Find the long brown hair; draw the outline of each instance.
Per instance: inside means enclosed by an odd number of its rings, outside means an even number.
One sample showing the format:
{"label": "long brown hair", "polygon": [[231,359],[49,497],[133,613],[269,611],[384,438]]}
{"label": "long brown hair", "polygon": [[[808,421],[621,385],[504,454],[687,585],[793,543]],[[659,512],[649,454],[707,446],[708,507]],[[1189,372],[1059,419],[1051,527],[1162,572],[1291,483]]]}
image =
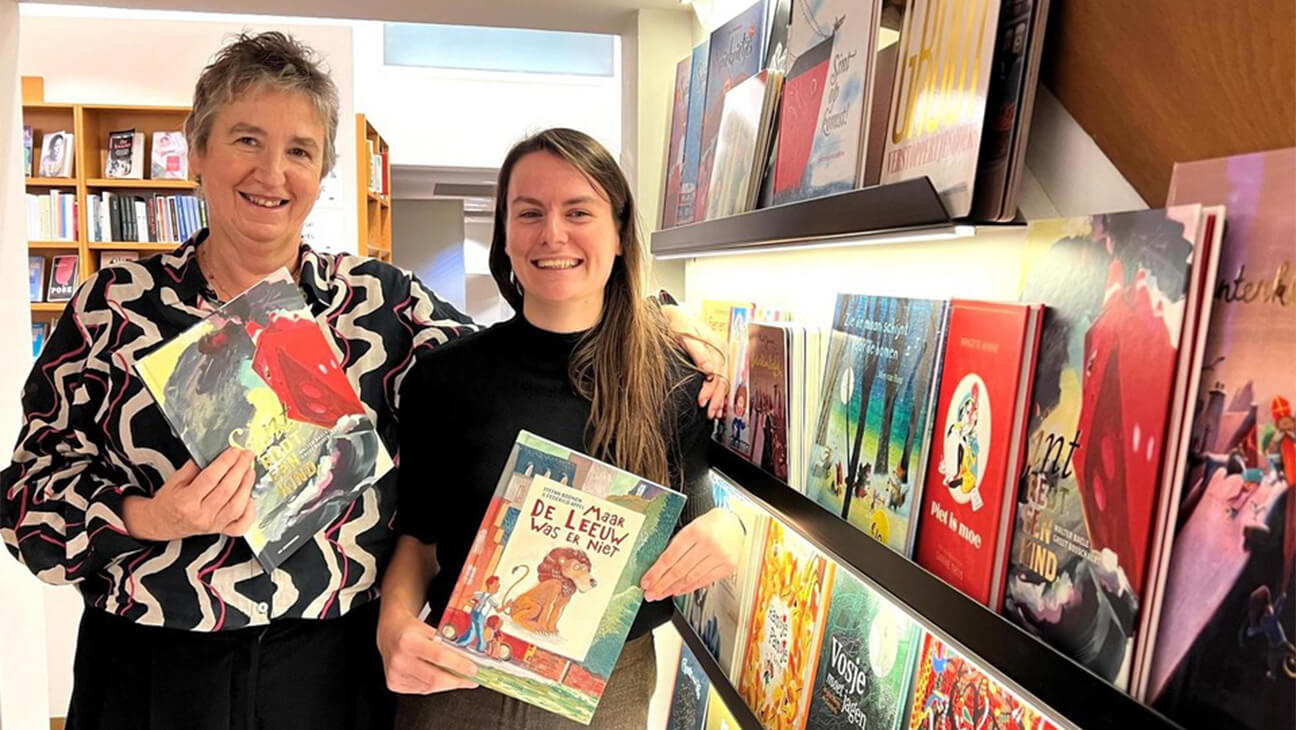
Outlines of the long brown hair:
{"label": "long brown hair", "polygon": [[523,310],[524,293],[506,253],[508,193],[512,172],[519,161],[532,153],[548,152],[572,165],[608,198],[616,222],[622,253],[614,261],[604,293],[601,319],[578,341],[569,365],[569,377],[576,392],[593,403],[585,435],[593,456],[659,483],[669,482],[668,443],[674,440],[675,424],[669,402],[671,391],[683,383],[670,373],[683,373],[687,362],[670,333],[660,309],[644,297],[648,257],[638,235],[635,205],[626,176],[605,148],[585,133],[561,127],[539,132],[512,147],[499,172],[489,267],[503,297],[520,314]]}

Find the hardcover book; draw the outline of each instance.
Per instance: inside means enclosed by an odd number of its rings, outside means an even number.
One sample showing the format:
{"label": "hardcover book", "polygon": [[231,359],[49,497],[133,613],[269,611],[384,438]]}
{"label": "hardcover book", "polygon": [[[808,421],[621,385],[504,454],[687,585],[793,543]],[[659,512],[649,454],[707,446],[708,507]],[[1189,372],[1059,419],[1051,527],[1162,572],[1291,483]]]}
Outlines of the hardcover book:
{"label": "hardcover book", "polygon": [[108,142],[108,152],[105,170],[105,178],[142,179],[144,170],[144,134],[130,129],[110,132]]}
{"label": "hardcover book", "polygon": [[744,458],[749,459],[752,452],[752,436],[750,426],[750,394],[748,360],[747,353],[749,345],[749,326],[755,307],[735,305],[730,308],[727,363],[730,388],[725,418],[717,422],[716,439]]}
{"label": "hardcover book", "polygon": [[684,161],[685,138],[690,92],[689,85],[692,61],[692,55],[681,60],[677,65],[675,83],[673,90],[670,122],[665,162],[664,188],[661,229],[677,226]]}
{"label": "hardcover book", "polygon": [[79,282],[79,255],[74,255],[53,256],[50,271],[47,300],[51,302],[67,301],[71,299]]}
{"label": "hardcover book", "polygon": [[903,555],[911,554],[915,529],[914,506],[921,498],[931,430],[931,405],[945,337],[947,304],[942,301],[854,295],[838,295],[809,467],[806,495]]}
{"label": "hardcover book", "polygon": [[710,35],[705,104],[702,121],[699,174],[694,203],[694,218],[683,222],[703,220],[708,209],[711,179],[714,169],[722,114],[727,93],[760,70],[768,0],[760,0],[717,29]]}
{"label": "hardcover book", "polygon": [[707,197],[706,218],[710,220],[748,211],[754,207],[768,148],[771,119],[782,80],[781,74],[766,70],[749,77],[728,91],[725,96]]}
{"label": "hardcover book", "polygon": [[[798,5],[789,29],[789,50],[792,66],[781,108],[778,158],[776,162],[773,195],[776,204],[841,192],[854,188],[863,162],[866,111],[870,106],[875,41],[880,1],[852,2],[845,0],[812,0]],[[798,82],[794,90],[792,82],[794,74]]]}
{"label": "hardcover book", "polygon": [[788,482],[790,458],[788,434],[789,416],[789,400],[792,371],[792,331],[786,327],[770,324],[754,323],[749,327],[748,368],[750,383],[750,410],[752,421],[752,448],[750,461],[784,482]]}
{"label": "hardcover book", "polygon": [[1296,599],[1293,595],[1296,576],[1296,386],[1290,364],[1296,361],[1296,269],[1292,243],[1296,238],[1296,148],[1175,165],[1167,203],[1226,204],[1228,218],[1200,372],[1201,382],[1187,455],[1187,473],[1183,484],[1146,700],[1186,727],[1275,728],[1289,726],[1296,711]]}
{"label": "hardcover book", "polygon": [[196,463],[203,468],[231,445],[256,453],[253,493],[256,517],[245,538],[264,570],[270,572],[307,541],[328,539],[319,532],[348,509],[354,500],[393,466],[391,461],[352,384],[340,368],[329,343],[287,270],[280,269],[137,361],[134,368]]}
{"label": "hardcover book", "polygon": [[1014,730],[1057,730],[1056,725],[1010,690],[988,676],[978,667],[933,634],[928,633],[923,640],[923,648],[915,674],[912,703],[908,723],[909,730],[956,730],[988,728],[1010,728]]}
{"label": "hardcover book", "polygon": [[743,495],[741,490],[716,471],[709,472],[713,503],[734,513],[744,525],[744,536],[738,564],[733,574],[688,594],[675,597],[676,607],[693,628],[726,675],[736,679],[735,667],[739,665],[744,644],[747,617],[753,595],[754,576],[760,569],[765,537],[770,519],[768,513]]}
{"label": "hardcover book", "polygon": [[816,650],[820,641],[829,585],[835,565],[805,540],[778,521],[771,519],[766,539],[761,568],[755,586],[738,686],[738,691],[766,730],[800,730],[805,722]]}
{"label": "hardcover book", "polygon": [[926,176],[930,178],[950,217],[965,217],[970,212],[999,14],[999,1],[953,3],[936,0],[914,0],[906,5],[881,178],[882,184]]}
{"label": "hardcover book", "polygon": [[1041,306],[953,300],[950,307],[949,330],[938,399],[935,405],[934,434],[922,504],[915,560],[926,569],[993,610],[1000,609],[1018,476],[1025,454],[1025,432],[1043,311]]}
{"label": "hardcover book", "polygon": [[151,179],[159,179],[186,180],[188,175],[187,142],[182,131],[159,131],[153,133],[151,168]]}
{"label": "hardcover book", "polygon": [[38,255],[32,255],[28,257],[29,267],[29,301],[36,303],[44,301],[44,285],[45,257]]}
{"label": "hardcover book", "polygon": [[23,173],[24,177],[31,177],[33,173],[33,130],[31,126],[23,126],[23,148],[24,152]]}
{"label": "hardcover book", "polygon": [[105,251],[100,253],[100,269],[121,263],[137,261],[139,257],[138,252],[132,251]]}
{"label": "hardcover book", "polygon": [[31,325],[33,356],[38,358],[48,335],[49,329],[47,322],[33,322]]}
{"label": "hardcover book", "polygon": [[706,105],[707,74],[709,57],[709,41],[705,41],[692,50],[686,124],[679,199],[675,221],[677,225],[693,222],[696,216],[696,197],[701,155],[703,118]]}
{"label": "hardcover book", "polygon": [[478,666],[475,682],[586,725],[591,720],[644,596],[639,581],[664,550],[679,519],[685,496],[522,430],[517,439],[439,626],[446,643]]}
{"label": "hardcover book", "polygon": [[1030,223],[1020,298],[1048,305],[1039,351],[1027,439],[1027,458],[1019,486],[1004,613],[1012,620],[1119,687],[1125,688],[1149,563],[1168,445],[1177,441],[1170,424],[1196,242],[1200,234],[1200,205]]}
{"label": "hardcover book", "polygon": [[[714,686],[711,686],[707,705],[705,730],[741,730],[741,726]],[[669,729],[674,730],[675,726],[667,724]]]}
{"label": "hardcover book", "polygon": [[911,618],[881,595],[846,570],[838,569],[835,575],[823,638],[821,642],[806,727],[828,730],[902,730],[907,716],[910,683],[914,675],[914,666],[920,646],[921,630]]}
{"label": "hardcover book", "polygon": [[687,644],[682,644],[677,667],[669,711],[667,725],[672,730],[701,730],[706,727],[707,711],[713,691],[708,676]]}
{"label": "hardcover book", "polygon": [[42,150],[39,168],[40,177],[60,177],[69,178],[73,177],[74,169],[75,151],[73,145],[74,134],[63,130],[45,134],[42,143]]}

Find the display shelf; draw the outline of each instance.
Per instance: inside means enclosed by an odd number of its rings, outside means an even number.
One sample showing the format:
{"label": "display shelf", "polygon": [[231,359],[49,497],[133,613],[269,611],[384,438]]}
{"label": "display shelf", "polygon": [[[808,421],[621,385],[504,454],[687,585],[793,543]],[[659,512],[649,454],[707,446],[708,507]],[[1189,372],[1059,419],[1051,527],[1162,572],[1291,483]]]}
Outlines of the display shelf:
{"label": "display shelf", "polygon": [[79,242],[74,240],[55,240],[51,241],[28,241],[28,248],[32,250],[77,250],[80,246]]}
{"label": "display shelf", "polygon": [[718,444],[710,444],[711,466],[765,504],[774,514],[812,540],[822,550],[862,574],[941,635],[967,651],[975,661],[992,674],[1001,675],[1046,706],[1039,709],[1060,716],[1080,728],[1138,728],[1142,730],[1180,730],[1180,726],[1116,688],[1088,670],[892,550],[863,533],[782,482]]}
{"label": "display shelf", "polygon": [[148,189],[191,190],[196,189],[196,183],[189,180],[147,179],[101,178],[86,179],[87,188],[106,189]]}
{"label": "display shelf", "polygon": [[59,177],[28,177],[24,178],[26,187],[75,187],[78,180],[74,177],[57,178]]}
{"label": "display shelf", "polygon": [[90,242],[87,247],[93,251],[130,251],[153,252],[168,252],[173,250],[181,244],[177,242]]}
{"label": "display shelf", "polygon": [[692,652],[708,678],[711,685],[724,702],[742,730],[762,730],[762,726],[718,663],[683,616],[676,611],[672,614],[672,622],[684,643]]}
{"label": "display shelf", "polygon": [[[390,147],[363,114],[356,114],[357,154],[357,205],[359,228],[358,252],[362,255],[376,256],[381,260],[390,261],[392,245],[392,213],[390,199]],[[387,193],[370,190],[370,167],[368,163],[371,145],[375,152],[382,155],[385,162],[378,172],[383,178],[379,187]]]}
{"label": "display shelf", "polygon": [[875,186],[807,200],[783,204],[726,217],[670,228],[652,233],[651,250],[656,257],[745,252],[774,248],[800,242],[866,238],[882,235],[928,234],[932,237],[958,237],[958,228],[948,215],[930,180],[925,177],[891,184]]}
{"label": "display shelf", "polygon": [[67,307],[67,301],[60,301],[56,302],[35,302],[31,303],[31,311],[39,313],[60,313]]}

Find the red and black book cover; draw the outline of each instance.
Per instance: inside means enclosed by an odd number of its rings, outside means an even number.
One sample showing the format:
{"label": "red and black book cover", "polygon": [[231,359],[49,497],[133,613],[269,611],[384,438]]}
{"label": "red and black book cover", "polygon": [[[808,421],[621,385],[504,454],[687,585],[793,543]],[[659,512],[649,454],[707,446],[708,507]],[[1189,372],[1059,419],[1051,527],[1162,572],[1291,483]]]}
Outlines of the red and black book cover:
{"label": "red and black book cover", "polygon": [[774,175],[774,204],[797,199],[812,149],[820,107],[826,83],[833,38],[830,36],[796,59],[785,81],[779,125],[779,144]]}
{"label": "red and black book cover", "polygon": [[948,340],[934,422],[934,434],[921,513],[916,558],[920,565],[981,603],[996,609],[1002,597],[1002,579],[1015,501],[1013,488],[1024,453],[1025,409],[1029,402],[1031,377],[1039,332],[1040,306],[955,300],[951,303]]}

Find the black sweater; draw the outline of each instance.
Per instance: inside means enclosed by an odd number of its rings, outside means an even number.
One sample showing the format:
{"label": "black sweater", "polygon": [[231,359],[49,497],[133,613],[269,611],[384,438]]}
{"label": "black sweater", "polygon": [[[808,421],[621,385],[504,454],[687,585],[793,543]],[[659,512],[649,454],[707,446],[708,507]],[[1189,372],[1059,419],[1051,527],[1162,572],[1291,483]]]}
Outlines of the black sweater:
{"label": "black sweater", "polygon": [[[536,328],[520,316],[423,354],[401,387],[398,532],[437,546],[439,571],[426,592],[432,618],[439,620],[451,594],[518,432],[523,429],[578,451],[590,453],[585,436],[591,403],[574,392],[568,377],[568,361],[581,334],[558,334]],[[696,405],[702,379],[694,373],[681,373],[684,384],[673,391],[670,406],[677,431],[667,441],[672,474],[683,474],[683,482],[669,485],[689,496],[684,514],[697,517],[715,504],[705,478],[708,425],[704,411]],[[628,638],[639,637],[670,618],[670,600],[642,604]]]}

